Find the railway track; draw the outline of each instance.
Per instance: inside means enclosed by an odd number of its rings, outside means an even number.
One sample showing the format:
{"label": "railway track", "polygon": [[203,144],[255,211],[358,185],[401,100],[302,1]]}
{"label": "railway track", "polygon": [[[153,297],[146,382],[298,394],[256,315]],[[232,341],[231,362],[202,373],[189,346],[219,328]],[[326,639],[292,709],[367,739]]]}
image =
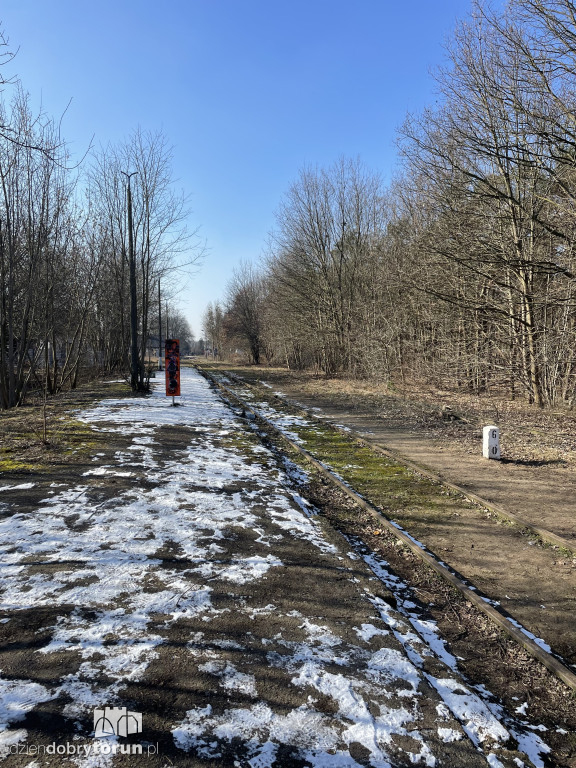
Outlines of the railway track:
{"label": "railway track", "polygon": [[[242,397],[242,393],[234,390],[224,382],[198,365],[198,370],[234,404],[240,407],[243,412],[301,455],[325,479],[373,518],[379,527],[385,529],[420,559],[425,564],[460,593],[470,603],[511,639],[547,668],[553,675],[576,693],[576,675],[563,659],[542,647],[541,643],[517,621],[493,601],[483,595],[477,587],[452,569],[436,554],[413,537],[396,522],[388,517],[380,508],[352,487],[328,466],[313,455],[286,429],[280,428],[257,407]],[[342,430],[298,406],[290,404],[326,430],[327,426],[355,439],[361,444],[402,463],[421,475],[427,476],[489,509],[496,507],[454,485],[447,483],[413,463],[405,461],[349,430]],[[496,511],[543,538],[542,533],[551,535],[544,540],[570,549],[570,543],[550,532],[528,524],[498,508]],[[243,387],[253,387],[246,381],[235,376],[236,383]]]}

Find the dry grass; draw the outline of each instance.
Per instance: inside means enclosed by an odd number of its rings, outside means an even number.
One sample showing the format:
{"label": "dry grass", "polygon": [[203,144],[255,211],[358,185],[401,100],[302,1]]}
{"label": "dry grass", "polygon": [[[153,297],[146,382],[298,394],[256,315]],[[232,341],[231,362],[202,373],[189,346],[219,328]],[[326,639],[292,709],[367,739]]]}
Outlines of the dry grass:
{"label": "dry grass", "polygon": [[0,472],[8,474],[28,474],[32,472],[46,472],[51,467],[65,463],[73,463],[97,446],[99,436],[88,425],[75,418],[75,413],[103,397],[120,397],[130,394],[127,385],[95,381],[81,385],[77,390],[59,394],[48,399],[45,411],[42,400],[31,398],[24,406],[0,412]]}
{"label": "dry grass", "polygon": [[500,393],[475,395],[448,387],[442,388],[423,382],[406,382],[402,387],[361,380],[321,377],[311,372],[295,372],[277,368],[219,365],[222,369],[235,370],[249,380],[263,380],[279,388],[285,383],[297,384],[304,396],[328,398],[335,407],[342,407],[351,412],[358,411],[373,413],[388,427],[413,431],[441,442],[458,443],[464,452],[478,454],[482,439],[482,426],[493,424],[500,427],[502,443],[507,455],[527,464],[555,463],[576,466],[576,411],[556,407],[539,409],[522,399],[511,400]]}

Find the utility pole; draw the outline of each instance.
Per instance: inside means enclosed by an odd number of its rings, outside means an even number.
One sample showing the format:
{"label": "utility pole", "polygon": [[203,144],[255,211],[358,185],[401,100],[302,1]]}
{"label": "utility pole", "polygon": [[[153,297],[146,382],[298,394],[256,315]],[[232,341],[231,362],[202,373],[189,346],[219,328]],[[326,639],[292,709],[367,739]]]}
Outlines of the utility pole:
{"label": "utility pole", "polygon": [[160,277],[158,280],[158,333],[159,342],[158,361],[158,370],[162,372],[162,317],[161,296]]}
{"label": "utility pole", "polygon": [[121,173],[127,177],[127,210],[129,242],[129,274],[130,296],[130,317],[131,339],[131,389],[136,392],[139,388],[139,365],[138,342],[137,311],[137,294],[133,231],[132,210],[131,177],[139,172],[128,173],[123,171]]}

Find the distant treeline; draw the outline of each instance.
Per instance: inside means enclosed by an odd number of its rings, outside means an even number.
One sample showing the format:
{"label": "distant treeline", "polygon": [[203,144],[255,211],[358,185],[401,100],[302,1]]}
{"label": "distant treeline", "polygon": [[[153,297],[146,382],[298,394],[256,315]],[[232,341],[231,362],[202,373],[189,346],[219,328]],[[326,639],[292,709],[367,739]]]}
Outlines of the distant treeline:
{"label": "distant treeline", "polygon": [[262,267],[241,266],[231,280],[225,302],[207,308],[204,335],[223,353],[242,348],[255,363],[264,360],[299,368],[311,365],[326,373],[392,379],[418,377],[479,392],[496,389],[540,405],[576,402],[576,6],[568,0],[513,0],[505,12],[497,14],[486,5],[475,2],[469,19],[459,24],[450,45],[448,65],[438,73],[439,105],[407,119],[398,135],[402,166],[398,177],[387,187],[358,161],[342,159],[328,168],[305,168],[281,203],[267,256]]}

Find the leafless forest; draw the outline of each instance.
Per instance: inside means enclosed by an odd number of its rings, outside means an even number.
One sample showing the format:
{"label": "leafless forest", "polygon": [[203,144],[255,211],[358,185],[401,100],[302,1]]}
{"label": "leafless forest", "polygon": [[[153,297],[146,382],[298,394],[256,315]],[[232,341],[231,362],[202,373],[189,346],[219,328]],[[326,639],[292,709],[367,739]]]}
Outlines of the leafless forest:
{"label": "leafless forest", "polygon": [[574,405],[576,397],[576,260],[576,5],[568,0],[514,0],[503,15],[495,13],[484,3],[475,3],[469,19],[459,24],[449,45],[447,65],[437,74],[438,105],[419,115],[408,115],[399,132],[400,171],[391,185],[383,186],[378,174],[354,160],[343,158],[328,168],[305,168],[279,205],[266,259],[258,269],[245,264],[234,274],[224,301],[208,307],[204,322],[207,341],[223,355],[237,348],[249,353],[253,362],[267,361],[292,367],[315,366],[319,371],[386,380],[414,377],[479,393],[492,390],[539,405]]}
{"label": "leafless forest", "polygon": [[[185,227],[187,205],[185,196],[174,191],[171,167],[171,151],[162,133],[149,133],[136,129],[127,141],[119,145],[89,149],[80,163],[72,161],[56,119],[32,111],[29,96],[18,80],[2,80],[0,107],[0,409],[21,405],[30,390],[47,396],[76,385],[81,373],[117,371],[132,376],[133,389],[146,389],[149,372],[146,365],[147,348],[158,345],[159,322],[164,333],[189,334],[186,321],[171,301],[175,266],[199,255]],[[132,240],[127,225],[127,180],[130,175]],[[6,41],[2,38],[4,66],[13,59]]]}
{"label": "leafless forest", "polygon": [[[396,381],[408,377],[461,387],[475,393],[496,390],[538,405],[574,405],[576,398],[576,262],[576,5],[569,0],[513,0],[502,15],[479,2],[451,38],[445,67],[437,73],[438,105],[405,119],[397,138],[401,164],[394,182],[384,186],[378,172],[353,159],[341,158],[328,168],[305,167],[277,207],[277,222],[260,266],[241,265],[231,279],[225,298],[208,306],[203,327],[207,347],[222,356],[241,349],[254,361],[315,368],[321,372]],[[147,388],[146,356],[162,334],[181,335],[185,322],[172,305],[168,275],[197,255],[186,229],[187,201],[173,183],[170,148],[163,135],[137,130],[121,145],[91,148],[80,162],[71,159],[57,119],[33,112],[23,84],[3,78],[0,107],[0,408],[19,406],[31,389],[48,395],[75,384],[84,370],[125,372],[135,389]],[[4,40],[2,65],[11,59],[10,49]]]}

